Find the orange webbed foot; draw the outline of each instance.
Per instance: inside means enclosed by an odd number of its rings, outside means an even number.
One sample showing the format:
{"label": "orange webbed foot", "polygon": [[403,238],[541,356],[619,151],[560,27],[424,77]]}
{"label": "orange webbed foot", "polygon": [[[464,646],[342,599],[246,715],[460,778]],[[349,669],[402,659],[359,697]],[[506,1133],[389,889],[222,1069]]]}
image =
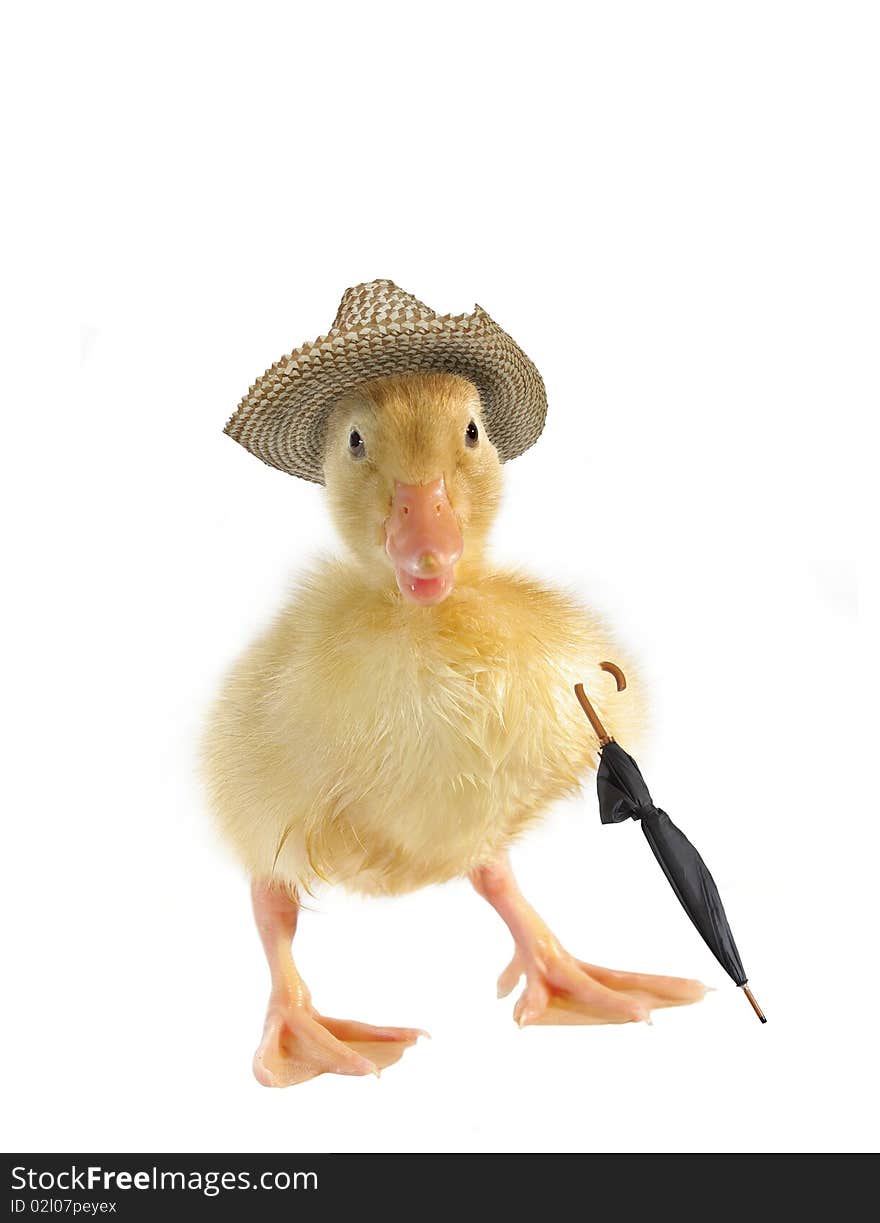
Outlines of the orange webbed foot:
{"label": "orange webbed foot", "polygon": [[561,948],[544,957],[529,962],[518,952],[498,980],[498,996],[505,997],[512,991],[522,976],[526,977],[525,988],[514,1009],[514,1018],[519,1025],[578,1025],[650,1022],[651,1010],[686,1005],[702,1000],[707,990],[700,982],[682,978],[615,971],[579,961]]}
{"label": "orange webbed foot", "polygon": [[254,1057],[253,1070],[258,1082],[268,1087],[285,1087],[299,1084],[324,1073],[358,1076],[379,1075],[380,1071],[400,1060],[403,1055],[426,1032],[413,1028],[381,1027],[323,1016],[302,1005],[270,1005],[261,1043]]}

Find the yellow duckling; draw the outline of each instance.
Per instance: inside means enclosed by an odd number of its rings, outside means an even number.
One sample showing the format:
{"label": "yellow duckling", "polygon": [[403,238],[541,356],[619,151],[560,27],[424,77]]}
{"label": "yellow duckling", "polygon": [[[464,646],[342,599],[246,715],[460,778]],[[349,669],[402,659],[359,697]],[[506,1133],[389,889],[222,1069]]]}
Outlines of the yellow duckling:
{"label": "yellow duckling", "polygon": [[398,1060],[420,1032],[328,1018],[315,1009],[290,955],[300,896],[323,881],[370,895],[398,894],[465,875],[498,912],[512,933],[516,953],[499,980],[499,994],[508,994],[523,975],[526,985],[513,1013],[519,1023],[621,1023],[647,1019],[652,1008],[696,1002],[705,991],[696,981],[609,971],[579,961],[566,952],[518,890],[507,859],[507,848],[559,798],[576,793],[596,763],[596,749],[573,695],[573,684],[583,680],[611,732],[632,743],[640,718],[637,682],[603,705],[599,663],[611,657],[633,672],[597,620],[565,594],[492,566],[486,555],[487,537],[501,500],[501,462],[478,385],[457,373],[429,371],[367,379],[337,396],[321,421],[322,478],[346,557],[326,561],[305,578],[289,605],[235,665],[211,714],[204,741],[204,772],[216,823],[251,875],[254,912],[271,971],[272,991],[263,1037],[254,1059],[255,1076],[264,1085],[285,1086],[328,1072],[363,1076]]}

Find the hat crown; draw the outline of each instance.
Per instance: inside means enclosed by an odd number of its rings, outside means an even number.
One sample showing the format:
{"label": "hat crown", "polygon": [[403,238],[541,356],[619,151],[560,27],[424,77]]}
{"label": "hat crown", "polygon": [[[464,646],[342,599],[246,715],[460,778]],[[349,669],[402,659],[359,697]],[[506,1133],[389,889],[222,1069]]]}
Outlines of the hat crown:
{"label": "hat crown", "polygon": [[373,325],[393,323],[425,321],[437,317],[435,312],[412,295],[401,289],[391,280],[382,279],[360,284],[346,290],[341,300],[332,328],[333,332],[346,332]]}

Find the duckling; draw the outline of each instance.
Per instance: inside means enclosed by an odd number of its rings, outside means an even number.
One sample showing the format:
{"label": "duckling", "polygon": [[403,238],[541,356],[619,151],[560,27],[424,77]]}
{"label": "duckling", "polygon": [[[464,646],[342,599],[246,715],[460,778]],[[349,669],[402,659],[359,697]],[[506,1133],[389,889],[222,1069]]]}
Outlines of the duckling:
{"label": "duckling", "polygon": [[598,619],[567,595],[529,578],[492,566],[486,543],[501,498],[502,470],[476,385],[457,372],[402,373],[367,380],[340,396],[328,414],[323,439],[323,483],[344,554],[316,565],[277,618],[234,665],[210,716],[204,740],[204,773],[216,824],[251,876],[253,910],[272,978],[264,1032],[252,1066],[260,1084],[293,1085],[323,1073],[375,1075],[417,1042],[421,1029],[377,1026],[325,1016],[313,1003],[290,952],[302,897],[324,883],[372,896],[390,896],[465,876],[501,917],[513,936],[514,956],[498,981],[499,997],[526,979],[513,1013],[519,1025],[622,1023],[647,1020],[652,1009],[697,1002],[705,987],[687,979],[613,971],[580,961],[566,950],[518,890],[507,851],[558,799],[577,793],[598,759],[572,690],[583,680],[610,732],[629,745],[636,738],[642,714],[639,682],[605,702],[600,662],[613,658],[635,674]]}

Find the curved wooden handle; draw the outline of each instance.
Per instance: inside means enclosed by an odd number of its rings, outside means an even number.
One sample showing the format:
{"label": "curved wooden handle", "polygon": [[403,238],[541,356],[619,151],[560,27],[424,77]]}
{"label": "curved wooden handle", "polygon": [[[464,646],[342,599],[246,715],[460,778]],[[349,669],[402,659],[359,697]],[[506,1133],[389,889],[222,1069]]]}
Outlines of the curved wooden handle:
{"label": "curved wooden handle", "polygon": [[[612,737],[608,734],[585,692],[582,683],[577,683],[574,688],[577,698],[602,746],[612,741]],[[622,669],[614,663],[608,661],[604,661],[599,664],[600,668],[612,675],[615,680],[618,692],[626,689],[626,679]]]}
{"label": "curved wooden handle", "polygon": [[626,678],[621,668],[614,663],[608,661],[604,661],[599,664],[600,668],[611,674],[614,678],[617,686],[617,691],[623,691],[626,687]]}

